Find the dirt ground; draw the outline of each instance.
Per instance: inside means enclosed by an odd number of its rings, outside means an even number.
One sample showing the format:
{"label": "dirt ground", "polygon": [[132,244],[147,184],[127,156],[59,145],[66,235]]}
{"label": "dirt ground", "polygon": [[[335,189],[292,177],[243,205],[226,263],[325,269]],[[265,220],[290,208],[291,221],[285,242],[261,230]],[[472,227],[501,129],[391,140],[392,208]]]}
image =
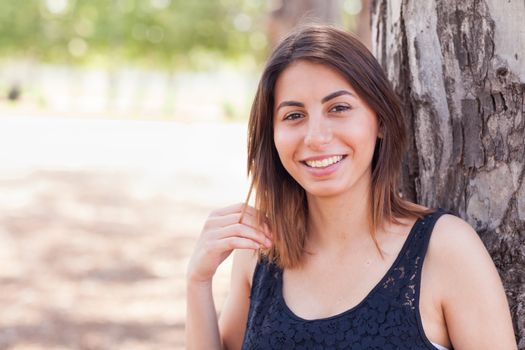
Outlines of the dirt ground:
{"label": "dirt ground", "polygon": [[[185,294],[184,277],[187,262],[205,219],[211,210],[243,199],[246,187],[244,174],[245,130],[244,125],[179,125],[156,123],[135,125],[130,128],[128,122],[112,123],[81,121],[73,126],[68,121],[4,120],[0,121],[0,285],[0,349],[184,349]],[[214,283],[216,305],[219,310],[227,293],[231,258],[219,268]],[[146,152],[136,152],[136,135],[150,135],[140,141],[149,146]],[[33,145],[23,149],[30,134]],[[100,138],[101,129],[112,137]],[[70,152],[57,156],[66,147]],[[91,162],[77,162],[90,157]],[[49,124],[49,130],[41,128]],[[128,157],[130,152],[137,157]]]}

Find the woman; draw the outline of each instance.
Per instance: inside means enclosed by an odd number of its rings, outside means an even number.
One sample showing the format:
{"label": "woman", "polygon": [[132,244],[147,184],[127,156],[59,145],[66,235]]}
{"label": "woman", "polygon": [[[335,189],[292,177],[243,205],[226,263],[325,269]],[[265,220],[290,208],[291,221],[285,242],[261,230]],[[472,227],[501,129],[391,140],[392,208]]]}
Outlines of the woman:
{"label": "woman", "polygon": [[[476,232],[464,221],[440,209],[434,210],[403,200],[395,188],[406,143],[406,136],[400,106],[379,65],[367,49],[348,33],[326,26],[308,26],[290,35],[274,50],[263,73],[252,109],[249,124],[248,168],[256,194],[255,208],[240,204],[217,210],[208,218],[189,264],[187,274],[187,349],[516,349],[510,314],[504,291],[496,269]],[[230,293],[217,322],[211,288],[213,275],[220,264],[235,249]]]}

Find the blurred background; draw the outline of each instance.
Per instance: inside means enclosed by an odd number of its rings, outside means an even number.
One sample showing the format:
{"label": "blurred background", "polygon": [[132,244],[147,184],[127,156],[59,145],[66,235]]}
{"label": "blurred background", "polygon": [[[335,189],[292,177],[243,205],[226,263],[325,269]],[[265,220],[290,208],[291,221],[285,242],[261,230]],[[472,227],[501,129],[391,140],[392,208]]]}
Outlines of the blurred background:
{"label": "blurred background", "polygon": [[[368,1],[354,0],[222,0],[218,1],[146,0],[1,0],[0,5],[0,349],[184,349],[185,302],[184,276],[187,263],[204,221],[211,210],[245,200],[248,183],[245,160],[246,123],[251,102],[265,58],[277,41],[299,23],[311,21],[331,23],[354,33],[370,45]],[[231,259],[222,264],[213,283],[218,312],[227,293]]]}

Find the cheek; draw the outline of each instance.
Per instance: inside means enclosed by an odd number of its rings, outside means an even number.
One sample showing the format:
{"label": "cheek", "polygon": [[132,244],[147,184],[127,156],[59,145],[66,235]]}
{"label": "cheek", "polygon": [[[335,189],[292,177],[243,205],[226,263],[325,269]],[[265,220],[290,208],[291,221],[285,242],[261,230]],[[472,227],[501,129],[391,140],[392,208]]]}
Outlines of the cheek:
{"label": "cheek", "polygon": [[345,129],[339,129],[345,133],[344,138],[348,141],[355,152],[358,152],[364,157],[372,156],[376,142],[377,136],[377,132],[373,125],[368,124],[355,124]]}
{"label": "cheek", "polygon": [[276,128],[275,130],[274,128],[274,144],[281,159],[281,161],[284,161],[285,156],[289,153],[290,149],[289,138],[286,137],[286,133],[281,130],[280,128]]}
{"label": "cheek", "polygon": [[278,154],[280,160],[282,165],[289,175],[293,176],[295,172],[294,157],[296,149],[295,144],[295,140],[293,139],[293,135],[277,128],[274,132],[274,144]]}

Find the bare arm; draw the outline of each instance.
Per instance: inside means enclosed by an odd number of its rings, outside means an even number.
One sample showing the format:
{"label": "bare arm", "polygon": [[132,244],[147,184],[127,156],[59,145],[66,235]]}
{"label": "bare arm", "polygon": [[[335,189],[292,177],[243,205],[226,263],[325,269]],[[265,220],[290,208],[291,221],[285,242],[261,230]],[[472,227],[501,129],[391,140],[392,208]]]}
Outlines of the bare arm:
{"label": "bare arm", "polygon": [[187,349],[221,349],[221,345],[216,313],[212,292],[212,282],[194,282],[188,281],[187,286],[187,305],[186,328],[186,345]]}
{"label": "bare arm", "polygon": [[446,215],[436,223],[435,233],[439,236],[440,266],[442,285],[443,307],[449,335],[455,350],[461,350],[474,349],[478,350],[498,349],[513,350],[517,349],[510,312],[503,286],[495,265],[478,235],[468,223],[454,216]]}
{"label": "bare arm", "polygon": [[219,327],[223,344],[225,349],[232,350],[240,349],[244,338],[249,308],[251,282],[257,259],[257,254],[249,250],[235,250],[232,268],[230,291],[222,309],[219,321]]}
{"label": "bare arm", "polygon": [[[255,220],[255,209],[248,207],[240,224],[241,214],[244,205],[243,203],[224,208],[212,213],[207,220],[187,268],[187,306],[186,329],[186,346],[187,350],[198,349],[222,349],[221,333],[218,324],[212,292],[212,280],[217,268],[235,249],[256,250],[263,246],[269,246],[269,232],[264,229],[258,229]],[[226,333],[231,332],[232,327],[226,327]]]}

